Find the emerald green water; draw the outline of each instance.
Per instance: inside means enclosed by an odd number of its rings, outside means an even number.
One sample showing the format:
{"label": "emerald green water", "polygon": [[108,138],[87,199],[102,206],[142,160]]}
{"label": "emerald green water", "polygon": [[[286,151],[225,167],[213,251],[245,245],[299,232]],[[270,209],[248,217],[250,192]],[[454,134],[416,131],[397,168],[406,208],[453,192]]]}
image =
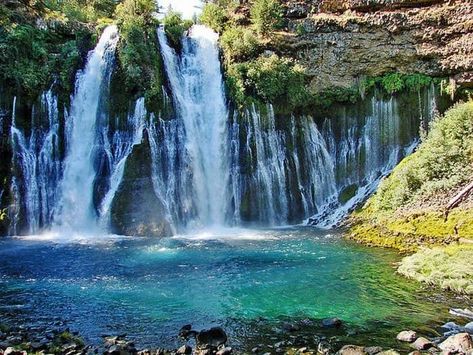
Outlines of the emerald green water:
{"label": "emerald green water", "polygon": [[[398,331],[407,328],[424,329],[426,324],[433,328],[424,330],[429,333],[448,318],[448,306],[458,306],[461,300],[452,300],[446,295],[424,290],[418,283],[406,280],[395,273],[394,264],[401,258],[393,252],[381,249],[369,249],[342,240],[339,233],[318,231],[311,228],[292,228],[273,230],[230,230],[158,240],[154,239],[103,239],[78,242],[62,242],[31,238],[30,240],[6,239],[0,241],[0,322],[13,322],[39,325],[61,320],[92,343],[99,343],[101,334],[125,333],[140,346],[162,346],[171,347],[181,344],[176,336],[181,326],[191,322],[196,329],[222,325],[229,334],[231,344],[245,349],[257,343],[287,338],[281,324],[286,321],[294,323],[309,319],[298,333],[305,335],[336,335],[341,342],[358,342],[396,346],[394,339]],[[319,320],[328,317],[339,317],[345,322],[343,329],[328,332],[319,327]]]}

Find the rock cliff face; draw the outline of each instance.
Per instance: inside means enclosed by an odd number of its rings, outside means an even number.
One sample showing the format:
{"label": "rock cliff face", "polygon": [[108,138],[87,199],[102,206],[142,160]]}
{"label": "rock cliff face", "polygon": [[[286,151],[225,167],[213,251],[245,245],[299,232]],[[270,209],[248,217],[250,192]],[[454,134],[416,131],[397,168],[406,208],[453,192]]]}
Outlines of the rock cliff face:
{"label": "rock cliff face", "polygon": [[285,5],[288,31],[278,33],[275,41],[270,44],[274,46],[274,50],[295,58],[305,66],[312,77],[312,84],[318,91],[330,86],[351,86],[364,76],[377,76],[387,72],[420,73],[435,76],[449,77],[452,85],[473,86],[473,3],[469,1],[401,0],[350,0],[342,1],[322,0],[320,1],[286,1]]}
{"label": "rock cliff face", "polygon": [[117,234],[137,236],[148,236],[164,237],[172,235],[172,230],[165,214],[165,208],[162,201],[157,197],[153,187],[149,141],[146,133],[141,144],[135,146],[126,163],[125,171],[125,175],[116,194],[112,204],[112,231]]}

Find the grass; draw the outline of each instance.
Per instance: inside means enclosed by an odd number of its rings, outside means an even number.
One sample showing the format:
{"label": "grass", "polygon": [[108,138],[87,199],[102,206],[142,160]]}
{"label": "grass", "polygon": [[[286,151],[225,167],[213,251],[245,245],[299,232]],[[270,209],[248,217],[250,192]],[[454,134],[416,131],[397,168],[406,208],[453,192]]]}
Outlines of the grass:
{"label": "grass", "polygon": [[424,248],[414,254],[403,259],[397,271],[407,277],[412,279],[459,293],[473,295],[473,245],[463,245],[450,245],[446,247]]}

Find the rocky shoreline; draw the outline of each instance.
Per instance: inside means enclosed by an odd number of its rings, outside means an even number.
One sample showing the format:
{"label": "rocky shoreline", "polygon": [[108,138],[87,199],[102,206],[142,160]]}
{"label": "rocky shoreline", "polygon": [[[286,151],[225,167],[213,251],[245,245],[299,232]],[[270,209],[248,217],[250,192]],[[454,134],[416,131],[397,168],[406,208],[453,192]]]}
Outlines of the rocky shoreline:
{"label": "rocky shoreline", "polygon": [[[110,355],[223,355],[251,353],[265,355],[275,354],[362,355],[390,355],[407,354],[411,355],[432,354],[446,354],[473,355],[473,311],[466,309],[451,309],[450,313],[456,317],[460,317],[464,320],[463,325],[450,321],[441,326],[436,337],[429,337],[421,331],[409,330],[403,330],[397,335],[396,340],[398,347],[386,348],[372,344],[358,345],[348,344],[344,341],[345,345],[336,345],[335,337],[314,336],[315,341],[310,342],[303,336],[297,335],[304,323],[310,323],[309,319],[303,322],[293,323],[286,322],[282,324],[287,340],[274,342],[272,337],[267,338],[265,343],[258,344],[247,351],[229,346],[229,338],[223,328],[217,327],[198,331],[193,329],[190,324],[183,326],[179,332],[178,336],[183,345],[175,349],[153,348],[141,348],[135,342],[128,339],[126,334],[112,335],[102,335],[102,345],[87,345],[77,332],[71,332],[70,328],[65,328],[61,322],[57,322],[46,328],[18,326],[12,327],[0,326],[0,355],[56,354],[71,355],[99,354]],[[343,326],[343,321],[337,318],[330,318],[320,321],[320,327],[327,329],[337,329]],[[353,343],[359,342],[354,334]]]}

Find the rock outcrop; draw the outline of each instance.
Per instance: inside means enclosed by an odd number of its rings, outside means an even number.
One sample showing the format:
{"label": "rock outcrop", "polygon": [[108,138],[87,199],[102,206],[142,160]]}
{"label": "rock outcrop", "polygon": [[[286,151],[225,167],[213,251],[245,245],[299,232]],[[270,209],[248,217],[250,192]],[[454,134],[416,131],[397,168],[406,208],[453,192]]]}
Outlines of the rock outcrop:
{"label": "rock outcrop", "polygon": [[172,235],[172,230],[170,224],[166,218],[166,212],[164,204],[156,195],[153,187],[150,150],[147,133],[145,133],[144,138],[141,144],[135,146],[126,163],[125,171],[123,179],[112,203],[111,212],[112,231],[117,234],[137,236],[145,236],[164,237]]}
{"label": "rock outcrop", "polygon": [[455,85],[473,86],[473,3],[469,1],[401,0],[359,0],[331,1],[323,0],[314,2],[304,1],[285,1],[288,32],[278,32],[277,40],[270,43],[274,50],[295,58],[304,65],[312,79],[312,86],[319,90],[332,86],[350,87],[364,76],[377,76],[388,72],[419,73],[435,76],[449,77]]}

